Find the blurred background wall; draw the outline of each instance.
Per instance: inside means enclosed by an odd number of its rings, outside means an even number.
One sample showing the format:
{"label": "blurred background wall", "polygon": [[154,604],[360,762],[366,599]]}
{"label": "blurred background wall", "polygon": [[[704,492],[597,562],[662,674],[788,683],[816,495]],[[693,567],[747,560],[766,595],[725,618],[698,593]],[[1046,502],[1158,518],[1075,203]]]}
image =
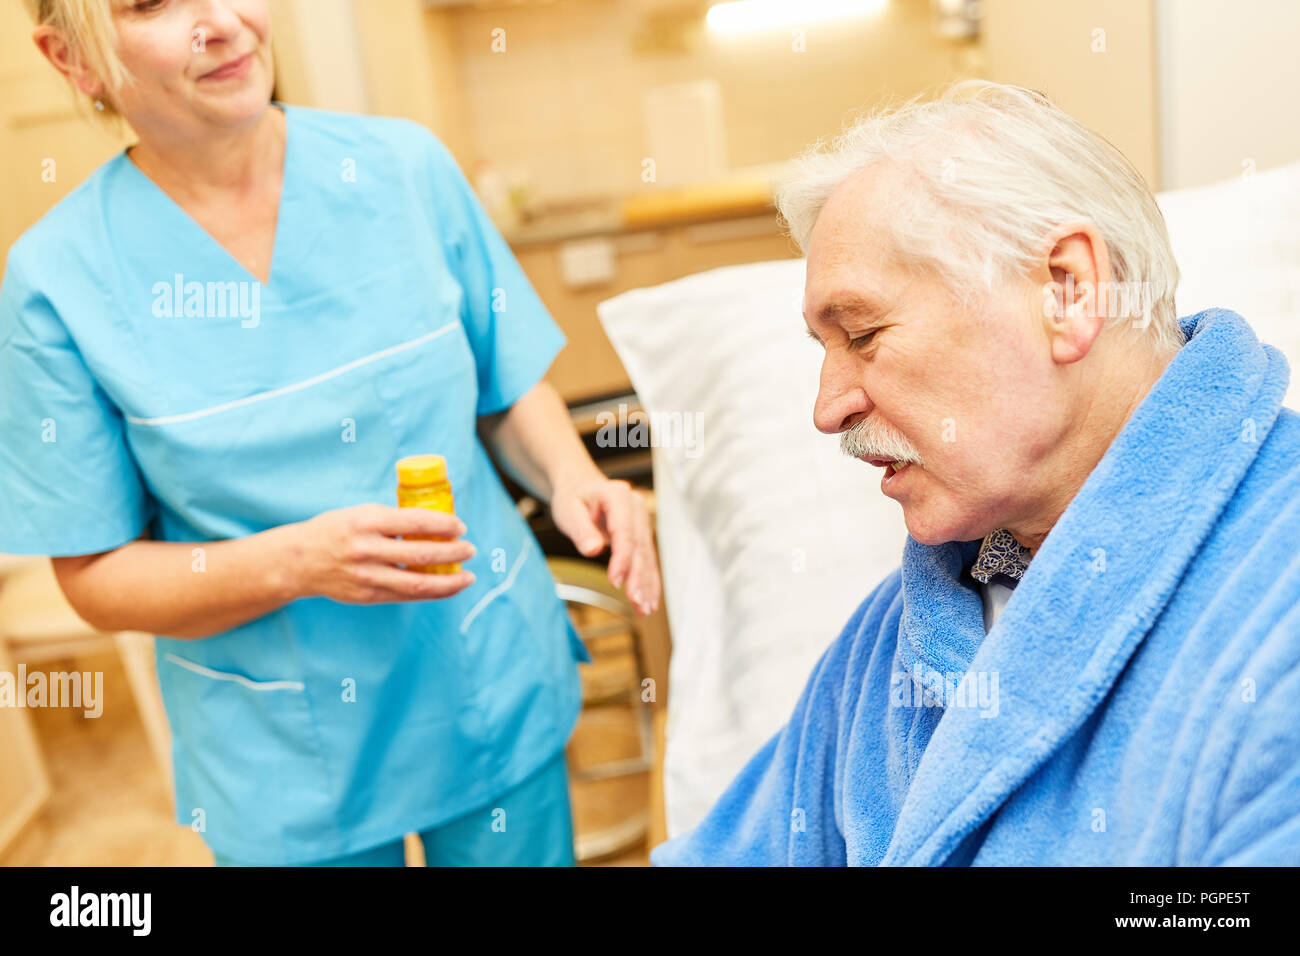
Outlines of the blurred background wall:
{"label": "blurred background wall", "polygon": [[[1249,159],[1261,170],[1300,153],[1300,127],[1287,119],[1287,103],[1299,89],[1300,4],[1281,0],[983,0],[977,33],[969,36],[944,35],[940,14],[963,0],[861,0],[841,4],[846,14],[825,22],[796,16],[767,30],[725,34],[707,26],[705,0],[272,0],[275,15],[282,99],[334,109],[410,116],[436,130],[472,177],[489,164],[531,210],[643,190],[642,159],[661,152],[655,184],[672,185],[783,161],[817,139],[834,133],[854,112],[962,77],[981,76],[1040,88],[1122,148],[1157,189],[1193,185],[1231,174]],[[0,104],[11,193],[22,189],[31,140],[73,139],[76,117],[60,84],[32,47],[23,5],[13,1],[0,12]],[[50,195],[66,190],[116,146],[85,136]],[[0,233],[1,249],[38,216],[42,197],[15,205],[10,195]],[[692,162],[673,164],[678,152]]]}
{"label": "blurred background wall", "polygon": [[[533,223],[652,190],[712,181],[782,163],[818,138],[831,135],[858,111],[957,79],[978,76],[1040,88],[1124,149],[1155,190],[1199,184],[1239,172],[1249,163],[1259,171],[1300,155],[1300,126],[1288,120],[1288,105],[1300,88],[1295,46],[1300,34],[1300,4],[1286,0],[844,0],[839,17],[818,20],[799,2],[769,4],[793,12],[767,29],[723,30],[710,25],[708,0],[273,0],[282,99],[323,108],[407,116],[428,125],[444,140],[477,185],[502,197],[503,226]],[[33,48],[23,5],[13,2],[0,7],[0,124],[7,195],[0,214],[0,251],[119,144],[81,124],[63,87]],[[30,168],[48,155],[60,160],[57,180],[33,183]],[[953,30],[964,11],[971,15],[972,31]],[[645,159],[655,159],[654,179],[645,177]]]}
{"label": "blurred background wall", "polygon": [[1216,0],[1161,0],[1156,4],[1157,46],[1155,53],[1159,94],[1155,125],[1160,132],[1161,180],[1163,189],[1202,185],[1233,175],[1261,171],[1300,159],[1300,130],[1295,103],[1300,93],[1300,4],[1289,0],[1245,0],[1241,4]]}

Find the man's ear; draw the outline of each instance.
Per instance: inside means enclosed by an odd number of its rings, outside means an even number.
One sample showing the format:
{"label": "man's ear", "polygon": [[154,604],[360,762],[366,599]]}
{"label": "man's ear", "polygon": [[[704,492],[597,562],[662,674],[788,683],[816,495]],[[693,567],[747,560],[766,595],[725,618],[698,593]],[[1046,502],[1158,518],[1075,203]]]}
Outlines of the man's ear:
{"label": "man's ear", "polygon": [[90,69],[57,29],[47,24],[36,27],[32,36],[33,42],[50,63],[79,90],[87,96],[98,97],[103,95],[105,87],[103,83]]}
{"label": "man's ear", "polygon": [[1061,365],[1081,360],[1088,352],[1105,325],[1108,307],[1108,289],[1111,279],[1108,251],[1104,240],[1090,222],[1080,221],[1066,224],[1053,231],[1045,243],[1046,257],[1035,272],[1043,282],[1042,317],[1044,328],[1051,346],[1053,360]]}

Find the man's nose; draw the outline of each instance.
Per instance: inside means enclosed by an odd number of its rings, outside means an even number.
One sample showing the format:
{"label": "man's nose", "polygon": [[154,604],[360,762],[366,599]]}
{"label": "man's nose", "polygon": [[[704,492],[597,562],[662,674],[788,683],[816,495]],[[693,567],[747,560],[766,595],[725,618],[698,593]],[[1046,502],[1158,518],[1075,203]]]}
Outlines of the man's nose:
{"label": "man's nose", "polygon": [[872,407],[860,382],[850,376],[828,357],[823,363],[819,383],[819,388],[814,407],[814,423],[818,430],[826,434],[838,434],[869,414]]}

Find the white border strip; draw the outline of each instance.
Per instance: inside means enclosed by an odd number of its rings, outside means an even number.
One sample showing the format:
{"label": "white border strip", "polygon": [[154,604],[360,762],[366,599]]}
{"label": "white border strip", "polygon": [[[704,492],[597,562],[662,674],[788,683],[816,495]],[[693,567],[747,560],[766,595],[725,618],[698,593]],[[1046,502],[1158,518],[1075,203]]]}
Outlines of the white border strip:
{"label": "white border strip", "polygon": [[256,682],[240,675],[229,674],[213,670],[178,656],[170,652],[164,655],[165,659],[201,675],[210,678],[235,682],[254,690],[261,691],[286,690],[305,691],[305,683],[293,681],[280,681]]}
{"label": "white border strip", "polygon": [[460,323],[451,322],[438,329],[412,340],[384,349],[298,383],[259,393],[202,410],[174,415],[151,418],[142,418],[130,415],[124,416],[127,421],[139,425],[157,426],[193,420],[241,406],[265,400],[309,387],[368,363],[419,345],[436,338],[454,329]]}
{"label": "white border strip", "polygon": [[503,582],[484,594],[465,616],[459,628],[461,635],[466,634],[469,626],[482,610],[493,600],[512,586],[519,570],[527,557],[529,549],[527,540],[525,540],[520,554]]}

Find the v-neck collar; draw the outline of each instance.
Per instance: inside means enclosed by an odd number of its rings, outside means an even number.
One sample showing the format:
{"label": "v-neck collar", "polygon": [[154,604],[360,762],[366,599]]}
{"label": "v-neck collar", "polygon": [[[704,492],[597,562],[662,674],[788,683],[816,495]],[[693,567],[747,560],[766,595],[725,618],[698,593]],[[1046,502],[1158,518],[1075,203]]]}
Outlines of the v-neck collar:
{"label": "v-neck collar", "polygon": [[286,227],[286,210],[290,207],[289,196],[294,166],[291,152],[297,144],[291,108],[286,104],[273,100],[270,107],[280,109],[284,115],[285,127],[285,146],[282,164],[281,185],[277,211],[271,258],[266,281],[255,275],[187,211],[165,190],[130,159],[127,146],[119,155],[120,162],[149,189],[186,222],[189,228],[201,236],[201,241],[205,243],[232,268],[237,270],[249,281],[255,282],[264,288],[270,288],[283,271]]}

